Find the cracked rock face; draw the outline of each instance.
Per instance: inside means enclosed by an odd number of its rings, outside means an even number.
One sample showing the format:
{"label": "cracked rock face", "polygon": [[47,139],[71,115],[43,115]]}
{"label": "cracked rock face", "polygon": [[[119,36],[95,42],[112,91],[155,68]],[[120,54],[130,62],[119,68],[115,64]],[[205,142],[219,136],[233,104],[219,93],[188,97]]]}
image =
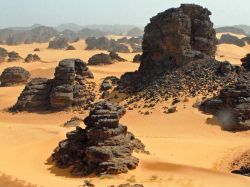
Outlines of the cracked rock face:
{"label": "cracked rock face", "polygon": [[242,63],[242,65],[246,70],[250,71],[250,54],[247,54],[246,57],[245,57],[241,59]]}
{"label": "cracked rock face", "polygon": [[71,171],[72,175],[83,176],[93,173],[98,174],[116,174],[128,172],[131,169],[135,169],[139,163],[138,159],[132,156],[133,151],[144,151],[144,146],[141,141],[135,138],[133,134],[127,131],[127,127],[120,124],[119,121],[121,117],[125,114],[125,109],[111,103],[104,101],[94,104],[94,108],[84,120],[86,126],[85,130],[79,127],[74,131],[67,133],[67,139],[60,142],[58,146],[54,151],[52,158],[58,168],[65,168],[72,167]]}
{"label": "cracked rock face", "polygon": [[11,86],[19,84],[26,84],[28,81],[30,77],[30,73],[28,71],[21,67],[8,67],[10,68],[6,68],[2,73],[0,77],[1,86]]}
{"label": "cracked rock face", "polygon": [[214,58],[216,50],[216,43],[217,43],[215,30],[213,28],[213,24],[210,19],[211,12],[207,9],[197,5],[191,4],[184,4],[177,8],[173,8],[160,13],[151,19],[149,24],[145,28],[142,47],[143,49],[142,62],[138,72],[143,73],[148,73],[151,75],[164,73],[168,69],[182,66],[194,60],[209,58]]}
{"label": "cracked rock face", "polygon": [[18,99],[17,103],[15,105],[12,109],[16,111],[34,111],[47,109],[48,110],[66,110],[75,107],[85,108],[89,105],[94,101],[95,95],[93,92],[94,86],[87,82],[86,78],[94,78],[92,73],[84,62],[79,59],[65,59],[60,61],[58,66],[56,67],[54,79],[48,80],[50,79],[37,78],[33,79],[25,88]]}

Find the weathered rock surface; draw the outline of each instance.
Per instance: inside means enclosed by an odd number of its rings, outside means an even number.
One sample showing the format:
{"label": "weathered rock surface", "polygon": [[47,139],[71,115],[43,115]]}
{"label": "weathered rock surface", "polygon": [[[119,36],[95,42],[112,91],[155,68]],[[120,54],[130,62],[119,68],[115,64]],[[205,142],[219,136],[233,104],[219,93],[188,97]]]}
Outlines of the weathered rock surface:
{"label": "weathered rock surface", "polygon": [[223,34],[220,39],[219,42],[219,44],[231,44],[241,47],[245,46],[245,44],[244,40],[238,38],[238,37],[228,34]]}
{"label": "weathered rock surface", "polygon": [[[93,75],[88,68],[86,63],[79,59],[65,59],[60,61],[58,66],[55,71],[55,78],[51,80],[38,78],[31,81],[26,87],[20,96],[16,104],[12,109],[14,111],[25,111],[23,110],[33,111],[40,110],[40,107],[43,111],[45,109],[51,110],[67,110],[73,108],[88,108],[90,104],[94,101],[95,97],[93,90],[95,85],[84,79],[89,78],[93,78]],[[35,103],[35,107],[31,104]]]}
{"label": "weathered rock surface", "polygon": [[69,46],[68,41],[66,38],[62,37],[55,37],[54,39],[49,42],[49,44],[48,48],[51,49],[65,49]]}
{"label": "weathered rock surface", "polygon": [[[85,118],[84,122],[87,128],[83,129],[78,126],[75,131],[67,133],[67,139],[60,142],[58,146],[54,151],[52,158],[58,168],[72,168],[71,173],[77,176],[84,176],[92,173],[99,174],[116,174],[128,172],[131,169],[135,169],[139,163],[138,159],[132,156],[132,153],[135,148],[133,142],[137,140],[132,134],[127,132],[127,127],[119,124],[119,119],[124,115],[125,111],[123,108],[108,102],[103,101],[95,104],[94,109],[90,111],[89,116]],[[143,150],[144,152],[144,145],[139,141]]]}
{"label": "weathered rock surface", "polygon": [[18,61],[22,59],[17,52],[11,51],[13,52],[9,52],[8,55],[8,62],[13,62]]}
{"label": "weathered rock surface", "polygon": [[245,57],[241,59],[242,63],[242,66],[249,71],[250,71],[250,54],[247,54],[246,57]]}
{"label": "weathered rock surface", "polygon": [[30,77],[30,73],[28,71],[21,67],[8,67],[10,68],[6,68],[2,73],[0,77],[1,86],[12,86],[18,84],[26,84],[28,81]]}
{"label": "weathered rock surface", "polygon": [[250,129],[250,77],[248,77],[248,79],[244,81],[240,81],[234,84],[232,84],[223,88],[218,96],[210,99],[205,100],[200,106],[200,110],[204,111],[204,112],[215,115],[218,119],[221,124],[223,129],[228,130],[243,130]]}
{"label": "weathered rock surface", "polygon": [[28,54],[26,58],[25,57],[24,62],[29,63],[33,62],[37,62],[41,61],[40,57],[36,54]]}
{"label": "weathered rock surface", "polygon": [[178,8],[173,8],[165,11],[150,19],[150,23],[145,28],[142,47],[143,48],[142,61],[139,72],[150,76],[160,74],[177,67],[180,67],[192,61],[199,59],[205,59],[214,58],[216,49],[217,40],[215,31],[209,17],[212,14],[209,10],[200,6],[192,4],[183,4]]}
{"label": "weathered rock surface", "polygon": [[111,58],[108,54],[101,53],[99,54],[93,55],[88,61],[88,65],[105,65],[112,64],[113,62]]}

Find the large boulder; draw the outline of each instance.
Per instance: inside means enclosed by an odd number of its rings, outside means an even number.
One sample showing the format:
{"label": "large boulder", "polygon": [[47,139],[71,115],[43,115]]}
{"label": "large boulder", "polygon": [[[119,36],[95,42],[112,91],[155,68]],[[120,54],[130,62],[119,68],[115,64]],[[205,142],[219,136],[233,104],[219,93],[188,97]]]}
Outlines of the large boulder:
{"label": "large boulder", "polygon": [[0,77],[1,86],[12,86],[18,84],[26,84],[28,81],[30,77],[30,73],[28,71],[21,67],[8,67],[10,68],[6,68],[2,73]]}
{"label": "large boulder", "polygon": [[111,58],[108,54],[101,53],[99,54],[93,55],[88,61],[88,65],[105,65],[112,64],[113,62]]}
{"label": "large boulder", "polygon": [[[75,131],[67,133],[67,139],[60,142],[58,146],[54,151],[52,158],[58,168],[71,168],[72,175],[79,176],[85,176],[93,173],[98,174],[115,174],[126,173],[131,169],[135,169],[140,160],[132,156],[133,151],[144,151],[144,145],[137,139],[131,133],[127,132],[127,127],[120,124],[119,121],[121,117],[125,114],[125,110],[123,108],[108,102],[103,101],[95,104],[94,109],[90,111],[89,116],[84,119],[84,122],[87,128],[83,129],[78,126]],[[140,146],[140,150],[136,149]]]}
{"label": "large boulder", "polygon": [[242,63],[242,65],[246,70],[250,71],[250,54],[247,54],[246,57],[245,57],[241,59]]}
{"label": "large boulder", "polygon": [[127,61],[123,58],[119,56],[120,55],[115,52],[111,51],[109,54],[110,57],[112,61],[124,62]]}
{"label": "large boulder", "polygon": [[17,52],[13,51],[11,52],[9,52],[8,55],[8,62],[14,62],[18,61],[22,59]]}
{"label": "large boulder", "polygon": [[36,54],[28,54],[26,58],[25,57],[24,62],[29,63],[33,62],[37,62],[41,61],[40,57]]}
{"label": "large boulder", "polygon": [[151,75],[157,75],[165,72],[170,69],[182,66],[192,61],[199,59],[207,59],[215,57],[217,39],[215,31],[209,17],[212,14],[209,10],[198,5],[190,4],[183,4],[178,8],[172,8],[161,13],[150,19],[150,23],[145,28],[142,47],[143,48],[142,61],[139,71],[141,73]]}
{"label": "large boulder", "polygon": [[16,104],[12,109],[12,111],[25,111],[50,110],[67,110],[73,108],[78,109],[87,109],[91,105],[95,98],[93,91],[95,85],[85,79],[88,78],[93,78],[93,74],[88,68],[86,63],[79,59],[65,59],[60,61],[58,66],[56,67],[54,79],[49,80],[40,78],[34,79],[29,83],[27,85],[21,94]]}
{"label": "large boulder", "polygon": [[66,38],[62,37],[55,37],[54,39],[49,42],[49,44],[48,48],[51,49],[65,49],[69,46],[68,41]]}

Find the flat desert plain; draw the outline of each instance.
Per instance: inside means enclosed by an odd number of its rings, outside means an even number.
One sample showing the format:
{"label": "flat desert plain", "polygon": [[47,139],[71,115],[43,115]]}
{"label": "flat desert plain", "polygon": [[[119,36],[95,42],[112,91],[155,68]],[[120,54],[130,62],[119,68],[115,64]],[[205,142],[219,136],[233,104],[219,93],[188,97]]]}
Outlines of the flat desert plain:
{"label": "flat desert plain", "polygon": [[[0,163],[0,187],[75,187],[82,186],[85,179],[89,180],[98,187],[106,187],[110,185],[118,185],[124,183],[138,183],[148,187],[169,187],[173,186],[180,187],[250,187],[250,178],[236,175],[230,173],[231,161],[244,151],[248,150],[250,142],[250,131],[233,133],[224,131],[217,125],[207,125],[207,118],[212,117],[201,113],[197,109],[192,107],[193,103],[199,98],[191,99],[178,105],[178,113],[164,114],[160,105],[154,108],[152,114],[146,116],[139,114],[137,110],[128,111],[120,121],[146,145],[146,149],[151,153],[150,155],[136,154],[140,161],[138,168],[125,174],[115,176],[80,178],[71,177],[68,170],[57,169],[50,161],[50,156],[60,140],[65,139],[65,133],[75,128],[66,128],[61,125],[75,115],[85,117],[89,112],[79,114],[72,112],[42,113],[29,113],[25,112],[14,114],[7,112],[6,109],[15,103],[24,86],[0,87],[0,90]],[[16,51],[24,58],[36,48],[40,48],[41,52],[36,52],[44,62],[30,63],[15,62],[11,63],[5,62],[0,64],[0,74],[6,67],[15,66],[21,66],[31,72],[32,77],[53,77],[54,70],[60,60],[66,58],[79,58],[86,61],[94,54],[102,52],[97,50],[88,51],[84,50],[84,42],[80,41],[73,44],[77,49],[73,51],[55,50],[47,49],[48,44],[29,44],[14,46],[0,46],[5,48],[9,51]],[[119,54],[129,61],[103,66],[89,67],[95,76],[94,81],[99,85],[104,77],[111,75],[120,76],[125,72],[135,71],[139,65],[131,62],[135,54]],[[250,50],[249,46],[242,48],[224,44],[218,46],[217,59],[222,60],[228,60],[235,64],[240,64],[240,59]]]}

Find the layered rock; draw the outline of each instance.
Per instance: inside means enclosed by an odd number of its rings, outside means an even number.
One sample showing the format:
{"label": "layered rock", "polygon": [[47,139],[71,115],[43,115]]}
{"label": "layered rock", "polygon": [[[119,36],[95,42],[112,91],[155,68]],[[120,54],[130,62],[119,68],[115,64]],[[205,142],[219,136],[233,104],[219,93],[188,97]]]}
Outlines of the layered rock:
{"label": "layered rock", "polygon": [[[60,61],[58,66],[55,71],[55,78],[50,80],[38,78],[31,81],[26,87],[23,91],[18,100],[16,104],[12,109],[15,111],[25,111],[23,110],[34,111],[39,110],[39,108],[44,109],[44,108],[52,110],[67,110],[73,108],[87,108],[93,102],[95,98],[95,94],[93,93],[94,85],[86,80],[84,79],[89,78],[93,78],[93,74],[90,71],[85,63],[79,59],[65,59]],[[35,108],[31,103],[35,103]]]}
{"label": "layered rock", "polygon": [[135,169],[139,162],[139,160],[132,156],[133,150],[137,150],[140,146],[144,152],[144,145],[130,133],[127,132],[127,127],[119,124],[119,119],[125,114],[125,110],[123,108],[108,102],[103,101],[95,104],[94,109],[90,111],[89,116],[84,119],[84,122],[87,128],[83,129],[78,126],[75,131],[67,133],[67,139],[60,142],[58,146],[54,151],[52,158],[58,168],[72,168],[71,172],[72,175],[81,176],[88,175],[92,173],[99,174],[116,174],[128,172],[131,169]]}
{"label": "layered rock", "polygon": [[5,49],[4,48],[0,48],[0,63],[5,61],[8,55],[8,51]]}
{"label": "layered rock", "polygon": [[41,61],[40,57],[36,54],[28,54],[26,58],[25,57],[24,62],[29,63],[33,62],[37,62]]}
{"label": "layered rock", "polygon": [[246,57],[245,57],[241,59],[242,63],[242,66],[249,71],[250,71],[250,54],[247,54]]}
{"label": "layered rock", "polygon": [[54,39],[49,42],[49,44],[48,48],[51,49],[65,49],[69,46],[68,41],[66,38],[62,37],[55,37]]}
{"label": "layered rock", "polygon": [[93,55],[88,61],[88,65],[105,65],[112,64],[113,62],[111,58],[108,54],[101,53],[99,54]]}
{"label": "layered rock", "polygon": [[44,78],[34,78],[27,84],[25,88],[20,95],[17,102],[10,110],[13,111],[28,111],[32,112],[48,110],[50,109],[50,105],[49,98],[52,86],[52,80],[51,80]]}
{"label": "layered rock", "polygon": [[22,59],[17,52],[11,51],[13,52],[9,52],[8,55],[8,62],[13,62],[18,61]]}
{"label": "layered rock", "polygon": [[220,92],[218,96],[210,99],[205,100],[200,106],[200,110],[201,110],[206,113],[212,114],[216,116],[221,124],[223,129],[228,130],[241,130],[250,129],[250,80],[248,76],[248,79],[244,81],[240,81],[234,84],[228,85],[230,86],[225,86]]}
{"label": "layered rock", "polygon": [[30,77],[30,73],[28,71],[21,67],[8,67],[10,68],[6,68],[2,73],[0,77],[1,86],[11,86],[19,84],[26,84],[28,81]]}
{"label": "layered rock", "polygon": [[216,45],[217,42],[215,30],[213,28],[213,24],[210,19],[211,12],[207,9],[197,5],[189,4],[183,4],[178,8],[173,8],[160,13],[151,19],[149,24],[145,28],[145,32],[143,38],[143,42],[142,46],[143,50],[142,61],[139,71],[141,74],[155,75],[163,73],[171,69],[182,66],[192,61],[199,59],[207,59],[215,57]]}

